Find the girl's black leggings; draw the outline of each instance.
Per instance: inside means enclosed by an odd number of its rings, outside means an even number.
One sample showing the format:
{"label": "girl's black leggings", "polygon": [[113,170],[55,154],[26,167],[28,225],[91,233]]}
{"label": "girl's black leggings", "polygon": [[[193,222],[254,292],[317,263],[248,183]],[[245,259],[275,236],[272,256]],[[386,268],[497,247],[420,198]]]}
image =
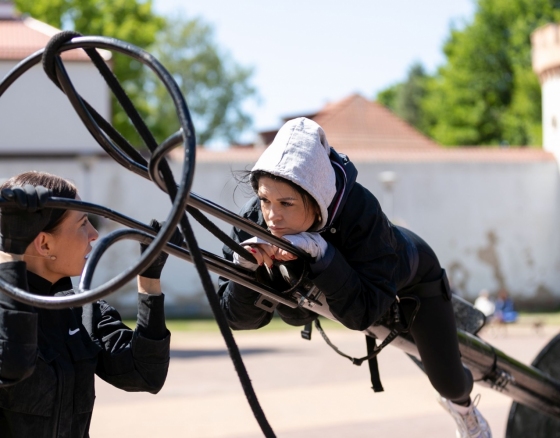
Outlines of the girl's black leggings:
{"label": "girl's black leggings", "polygon": [[[417,346],[426,373],[432,385],[440,395],[458,404],[464,404],[468,402],[473,385],[473,378],[471,372],[462,365],[459,348],[452,302],[443,295],[427,298],[420,298],[420,307],[410,332]],[[419,262],[416,275],[408,287],[417,284],[436,280],[442,276],[442,269],[435,253],[425,241],[411,231],[400,228],[415,244],[418,250]],[[411,305],[403,300],[402,306],[405,317],[412,311]]]}

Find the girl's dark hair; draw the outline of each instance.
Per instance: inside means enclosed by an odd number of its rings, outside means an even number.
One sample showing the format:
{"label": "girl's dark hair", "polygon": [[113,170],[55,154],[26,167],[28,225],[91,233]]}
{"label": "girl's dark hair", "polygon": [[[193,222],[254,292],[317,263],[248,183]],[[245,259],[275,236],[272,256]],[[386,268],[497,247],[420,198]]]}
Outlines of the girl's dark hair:
{"label": "girl's dark hair", "polygon": [[[52,191],[53,196],[65,198],[75,199],[77,193],[77,189],[75,185],[67,180],[58,176],[50,174],[46,172],[30,171],[11,177],[0,185],[0,190],[7,188],[22,187],[28,184],[35,186],[42,186]],[[51,218],[48,224],[43,230],[45,232],[54,232],[58,226],[62,221],[67,211],[63,209],[52,209]]]}
{"label": "girl's dark hair", "polygon": [[315,199],[306,191],[298,185],[287,179],[262,170],[252,171],[244,170],[242,171],[236,171],[235,176],[238,182],[242,184],[249,184],[255,194],[258,192],[258,185],[261,177],[266,177],[276,181],[282,182],[288,185],[301,196],[306,212],[310,208],[317,212],[321,211]]}

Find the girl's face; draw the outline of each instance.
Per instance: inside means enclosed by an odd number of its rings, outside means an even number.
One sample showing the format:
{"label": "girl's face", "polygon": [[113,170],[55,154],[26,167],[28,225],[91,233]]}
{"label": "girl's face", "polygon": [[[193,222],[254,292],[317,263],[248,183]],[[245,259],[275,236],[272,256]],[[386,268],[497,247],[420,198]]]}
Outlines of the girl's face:
{"label": "girl's face", "polygon": [[[87,214],[69,209],[59,226],[52,233],[42,232],[35,240],[35,246],[42,258],[43,263],[36,270],[30,269],[37,274],[54,283],[62,277],[80,276],[85,265],[87,255],[92,250],[91,243],[98,238],[98,232],[89,221]],[[35,257],[28,259],[28,264],[40,261]],[[52,255],[57,259],[51,260]],[[75,198],[79,200],[79,196]]]}
{"label": "girl's face", "polygon": [[315,222],[318,214],[311,205],[305,205],[302,196],[287,183],[264,176],[259,178],[258,185],[258,195],[264,219],[271,233],[278,237],[285,235],[291,235],[307,231]]}

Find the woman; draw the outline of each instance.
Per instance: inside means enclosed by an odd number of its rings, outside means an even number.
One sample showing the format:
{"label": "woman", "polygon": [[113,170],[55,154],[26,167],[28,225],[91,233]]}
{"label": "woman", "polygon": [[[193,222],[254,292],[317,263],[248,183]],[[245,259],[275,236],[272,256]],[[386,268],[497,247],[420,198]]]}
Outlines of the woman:
{"label": "woman", "polygon": [[[123,390],[157,393],[163,385],[168,371],[170,334],[165,325],[162,293],[159,278],[166,257],[163,253],[138,279],[138,312],[137,327],[134,331],[124,325],[118,312],[102,300],[82,307],[59,310],[35,308],[15,301],[0,292],[0,434],[1,438],[18,437],[87,437],[95,398],[94,375]],[[62,178],[42,172],[26,172],[10,179],[0,186],[2,198],[16,200],[20,208],[2,208],[0,214],[0,278],[12,284],[38,295],[57,296],[73,294],[70,277],[80,275],[98,234],[83,212],[41,208],[43,200],[49,195],[80,200],[75,186]]]}
{"label": "woman", "polygon": [[[491,437],[490,429],[469,396],[473,386],[473,376],[461,364],[453,311],[447,282],[436,255],[426,243],[412,232],[392,225],[383,213],[376,198],[356,181],[357,171],[347,157],[330,148],[323,129],[314,122],[305,118],[288,121],[280,130],[272,143],[263,153],[250,173],[250,183],[257,196],[247,203],[240,214],[269,230],[273,235],[285,238],[312,256],[309,279],[322,291],[333,315],[344,325],[355,330],[364,330],[385,314],[399,294],[417,294],[421,303],[411,330],[428,377],[439,394],[439,401],[453,416],[457,423],[457,437]],[[233,329],[254,329],[267,325],[273,315],[254,305],[259,293],[222,278],[219,292],[222,306]],[[233,229],[233,237],[253,253],[259,265],[273,266],[274,262],[293,260],[294,256],[274,246],[262,243],[239,229]],[[280,304],[277,309],[280,316],[291,325],[304,325],[317,316],[303,308],[292,309]],[[258,266],[246,261],[226,248],[223,252],[227,258],[255,270]],[[410,317],[412,310],[402,303],[404,315]],[[419,294],[420,288],[429,293]]]}

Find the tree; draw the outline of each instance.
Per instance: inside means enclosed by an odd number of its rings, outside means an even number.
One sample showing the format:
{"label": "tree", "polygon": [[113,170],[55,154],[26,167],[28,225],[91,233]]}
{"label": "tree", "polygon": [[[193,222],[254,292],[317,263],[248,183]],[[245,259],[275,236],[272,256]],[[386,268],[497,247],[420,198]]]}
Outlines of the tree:
{"label": "tree", "polygon": [[[421,117],[419,122],[410,122],[444,145],[484,145],[489,144],[540,145],[542,140],[541,127],[541,97],[538,79],[532,70],[530,34],[537,28],[549,22],[557,22],[560,18],[560,0],[477,0],[477,7],[473,20],[461,29],[452,28],[444,48],[446,61],[434,75],[422,77],[422,97],[413,101],[420,103],[412,106]],[[407,100],[411,92],[406,90],[405,84],[410,83],[410,77],[403,83],[397,84],[379,93],[378,98],[381,102],[394,94],[389,108],[407,120],[397,103],[399,99]]]}
{"label": "tree", "polygon": [[[204,144],[213,139],[223,139],[232,143],[253,121],[243,107],[246,100],[257,94],[249,82],[253,70],[237,65],[230,55],[218,47],[214,40],[212,27],[198,19],[186,19],[182,17],[167,20],[154,13],[151,0],[15,0],[19,10],[56,27],[77,31],[85,35],[101,35],[116,38],[133,44],[153,54],[173,75],[187,99],[196,130],[198,144]],[[178,129],[174,107],[164,87],[147,68],[143,68],[140,62],[113,52],[113,71],[159,142]],[[140,144],[139,136],[118,103],[113,99],[113,126],[134,144]]]}
{"label": "tree", "polygon": [[492,144],[541,145],[541,100],[538,79],[532,71],[530,35],[537,27],[560,18],[560,2],[553,0],[479,0],[473,22],[461,30],[453,29],[444,49],[447,60],[430,83],[423,107],[433,122],[428,132],[440,143],[452,145],[458,144],[469,145]]}
{"label": "tree", "polygon": [[[99,35],[116,38],[130,43],[145,49],[150,47],[155,41],[157,32],[164,28],[165,20],[157,15],[152,9],[152,0],[15,0],[15,4],[19,11],[30,15],[55,27],[79,32],[85,35]],[[127,92],[134,102],[143,102],[140,96],[144,93],[142,81],[143,74],[140,63],[118,53],[113,53],[113,71],[120,81]],[[137,136],[126,115],[114,98],[112,102],[113,116],[112,123],[125,137],[136,140]]]}
{"label": "tree", "polygon": [[403,86],[403,83],[396,83],[382,90],[375,95],[375,100],[396,114],[400,116],[397,112],[397,100]]}
{"label": "tree", "polygon": [[403,83],[398,83],[378,93],[375,99],[397,115],[421,131],[425,131],[427,127],[426,118],[422,107],[422,103],[426,94],[427,84],[429,77],[421,63],[415,63],[410,68],[406,79]]}
{"label": "tree", "polygon": [[[229,54],[219,48],[214,40],[213,29],[198,18],[189,20],[179,17],[169,21],[165,31],[159,33],[154,49],[154,54],[173,75],[187,101],[196,130],[198,144],[204,144],[213,139],[225,140],[231,144],[236,141],[238,137],[251,123],[253,119],[243,110],[243,104],[247,99],[256,97],[256,92],[249,82],[252,73],[252,69],[242,67],[235,63]],[[149,126],[163,139],[172,133],[179,127],[169,122],[176,119],[173,107],[162,84],[151,77],[149,88],[154,89],[155,98],[149,102]]]}

